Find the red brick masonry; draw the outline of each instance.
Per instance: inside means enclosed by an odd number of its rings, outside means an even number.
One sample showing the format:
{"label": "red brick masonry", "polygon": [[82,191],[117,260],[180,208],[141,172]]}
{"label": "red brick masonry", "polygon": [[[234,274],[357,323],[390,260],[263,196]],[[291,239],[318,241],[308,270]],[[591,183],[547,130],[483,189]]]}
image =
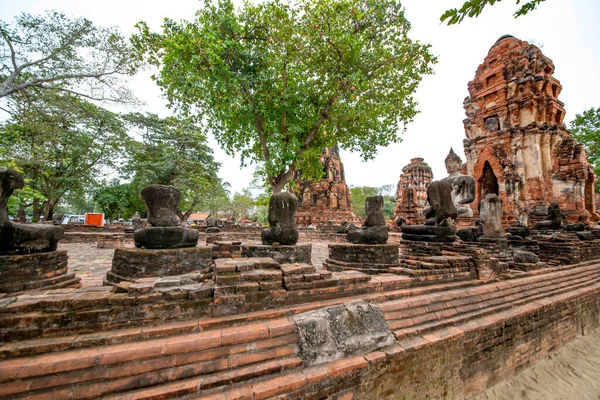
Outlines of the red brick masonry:
{"label": "red brick masonry", "polygon": [[0,396],[7,398],[23,396],[30,398],[94,398],[102,396],[131,399],[175,398],[190,394],[205,399],[248,399],[279,398],[302,399],[330,397],[334,399],[369,398],[424,398],[459,397],[479,392],[495,382],[510,375],[584,332],[599,327],[600,295],[600,264],[591,262],[556,269],[549,273],[531,272],[522,278],[488,284],[473,281],[398,290],[385,289],[384,279],[378,282],[379,292],[355,297],[380,304],[397,339],[396,344],[382,351],[359,355],[305,369],[298,354],[296,331],[290,315],[350,300],[345,298],[222,318],[207,318],[95,333],[17,341],[0,346]]}

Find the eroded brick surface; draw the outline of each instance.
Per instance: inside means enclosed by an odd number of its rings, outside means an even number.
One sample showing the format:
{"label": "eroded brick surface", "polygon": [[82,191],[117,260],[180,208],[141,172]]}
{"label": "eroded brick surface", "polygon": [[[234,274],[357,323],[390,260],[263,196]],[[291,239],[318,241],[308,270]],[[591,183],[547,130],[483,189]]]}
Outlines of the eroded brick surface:
{"label": "eroded brick surface", "polygon": [[538,47],[510,36],[504,36],[495,43],[476,72],[475,77],[468,85],[470,97],[465,100],[464,105],[467,117],[464,121],[466,135],[465,152],[467,159],[467,173],[476,179],[476,200],[471,205],[475,210],[486,193],[496,193],[504,201],[504,223],[511,223],[519,219],[531,225],[545,216],[545,209],[552,200],[558,202],[565,217],[570,221],[598,221],[598,216],[594,210],[594,175],[588,162],[583,146],[572,139],[563,122],[565,114],[564,105],[558,98],[562,88],[560,82],[553,76],[555,67],[552,61],[542,53]]}

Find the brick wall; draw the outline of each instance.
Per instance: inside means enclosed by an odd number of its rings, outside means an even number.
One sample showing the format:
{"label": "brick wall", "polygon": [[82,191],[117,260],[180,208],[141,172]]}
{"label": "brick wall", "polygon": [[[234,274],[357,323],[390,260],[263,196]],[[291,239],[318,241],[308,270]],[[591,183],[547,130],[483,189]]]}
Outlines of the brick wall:
{"label": "brick wall", "polygon": [[597,288],[562,300],[546,301],[544,307],[523,306],[521,312],[506,313],[506,317],[495,316],[484,322],[465,324],[459,333],[441,340],[433,338],[429,341],[415,337],[400,342],[402,347],[383,363],[370,367],[363,377],[361,385],[357,389],[357,398],[397,399],[402,398],[418,399],[433,398],[459,398],[479,393],[529,366],[578,336],[600,326],[600,290]]}

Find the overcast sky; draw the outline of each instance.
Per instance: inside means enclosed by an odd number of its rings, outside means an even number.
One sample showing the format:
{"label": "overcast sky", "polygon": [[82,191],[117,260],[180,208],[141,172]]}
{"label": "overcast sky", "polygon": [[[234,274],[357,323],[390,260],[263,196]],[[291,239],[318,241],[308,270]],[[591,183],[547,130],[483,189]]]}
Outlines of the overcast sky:
{"label": "overcast sky", "polygon": [[[461,25],[449,27],[439,23],[439,17],[447,8],[460,6],[464,0],[403,0],[406,15],[412,26],[411,37],[432,45],[431,52],[438,56],[438,64],[434,66],[435,74],[424,78],[416,94],[420,113],[408,127],[403,142],[380,149],[377,159],[363,163],[358,154],[341,151],[341,157],[345,166],[347,183],[356,186],[380,186],[386,184],[396,185],[402,168],[414,157],[422,157],[433,169],[435,180],[445,177],[444,159],[451,145],[464,160],[462,142],[465,137],[462,121],[465,117],[462,105],[467,93],[467,83],[473,79],[476,69],[497,39],[506,33],[538,45],[546,55],[553,60],[556,68],[555,76],[564,87],[559,99],[565,103],[567,124],[578,114],[592,107],[600,107],[600,0],[548,0],[528,15],[515,19],[511,16],[517,8],[514,0],[506,0],[486,9],[479,18],[466,20]],[[51,9],[61,11],[72,17],[83,16],[102,26],[117,25],[126,36],[135,32],[134,24],[141,19],[155,29],[159,29],[162,18],[191,19],[201,3],[197,0],[171,0],[167,1],[135,0],[106,0],[102,1],[66,0],[39,1],[27,0],[14,1],[0,0],[0,19],[8,21],[21,12],[38,13]],[[216,160],[223,164],[219,175],[238,191],[249,185],[254,167],[240,169],[239,159],[233,159],[225,155],[213,139]],[[169,114],[159,90],[146,73],[132,79],[131,85],[138,97],[147,103],[144,109],[165,116]]]}

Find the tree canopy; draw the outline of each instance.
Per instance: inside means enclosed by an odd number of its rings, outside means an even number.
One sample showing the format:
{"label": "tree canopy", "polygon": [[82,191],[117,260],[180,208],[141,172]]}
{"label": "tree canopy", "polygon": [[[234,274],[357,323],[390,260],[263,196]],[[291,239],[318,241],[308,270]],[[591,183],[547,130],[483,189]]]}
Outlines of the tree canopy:
{"label": "tree canopy", "polygon": [[14,103],[13,113],[10,119],[0,125],[0,159],[5,163],[12,164],[19,168],[28,180],[31,188],[41,195],[32,197],[35,218],[41,214],[47,219],[51,216],[54,208],[68,191],[82,192],[97,180],[108,167],[118,167],[120,156],[128,136],[120,118],[115,114],[68,93],[59,93],[48,91],[31,98],[20,97],[18,102]]}
{"label": "tree canopy", "polygon": [[350,191],[351,201],[355,215],[361,217],[366,217],[365,208],[365,204],[366,198],[379,195],[383,196],[384,201],[383,210],[384,217],[387,219],[392,219],[394,214],[395,201],[395,197],[390,195],[390,191],[393,185],[384,185],[381,187],[370,187],[366,186],[350,187]]}
{"label": "tree canopy", "polygon": [[217,174],[220,164],[215,161],[212,152],[200,127],[190,119],[173,116],[162,118],[155,114],[132,113],[123,116],[132,133],[139,137],[142,141],[130,141],[128,148],[130,157],[127,165],[124,169],[126,175],[133,179],[133,186],[139,192],[144,187],[150,184],[174,185],[182,191],[182,198],[179,208],[183,210],[180,216],[183,222],[196,207],[209,207],[209,196],[226,195],[221,181]]}
{"label": "tree canopy", "polygon": [[139,31],[132,39],[137,55],[160,69],[154,78],[171,104],[201,118],[228,154],[241,154],[242,164],[257,163],[264,171],[268,182],[274,192],[281,191],[299,168],[306,177],[320,172],[319,156],[323,148],[337,144],[346,149],[360,152],[365,159],[374,158],[378,147],[400,141],[400,134],[418,112],[413,95],[423,75],[432,73],[431,66],[436,60],[429,52],[429,46],[408,38],[410,25],[398,0],[268,0],[257,5],[247,1],[237,10],[231,0],[220,0],[216,3],[206,0],[193,21],[176,22],[166,18],[161,33],[152,32],[144,22],[137,24]]}
{"label": "tree canopy", "polygon": [[106,28],[94,26],[92,22],[83,18],[71,19],[59,12],[52,11],[40,16],[24,13],[16,17],[12,25],[0,20],[0,99],[30,89],[63,91],[90,99],[124,102],[131,102],[135,99],[122,78],[134,73],[136,68],[132,58],[129,44],[116,28]]}
{"label": "tree canopy", "polygon": [[[583,144],[586,149],[588,160],[592,165],[594,172],[597,177],[600,176],[600,107],[595,109],[591,108],[585,111],[581,114],[577,114],[575,118],[571,123],[570,127],[572,136],[577,140]],[[596,180],[596,191],[600,193],[600,180]]]}
{"label": "tree canopy", "polygon": [[[491,6],[502,0],[467,0],[458,10],[457,8],[446,10],[440,18],[441,22],[447,21],[448,26],[461,23],[465,17],[474,18],[478,17],[486,6],[490,5]],[[515,18],[522,16],[536,9],[538,5],[547,0],[530,0],[523,3],[514,14]],[[516,0],[517,5],[521,5],[521,0]]]}

